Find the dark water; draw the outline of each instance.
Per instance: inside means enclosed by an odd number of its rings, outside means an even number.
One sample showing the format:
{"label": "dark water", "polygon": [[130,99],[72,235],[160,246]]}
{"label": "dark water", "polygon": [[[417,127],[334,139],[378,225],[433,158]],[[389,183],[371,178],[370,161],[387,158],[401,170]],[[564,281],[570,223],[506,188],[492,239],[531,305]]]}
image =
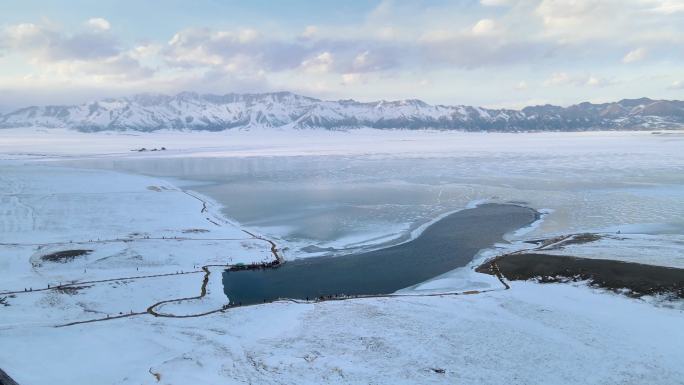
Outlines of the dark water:
{"label": "dark water", "polygon": [[478,207],[457,212],[446,217],[430,226],[417,238],[409,242],[380,250],[337,257],[321,257],[304,259],[288,262],[276,269],[225,271],[223,277],[224,291],[233,303],[251,304],[283,298],[310,299],[321,296],[337,294],[357,295],[362,294],[388,294],[424,281],[469,263],[478,251],[502,240],[504,234],[532,223],[538,214],[530,208],[505,204],[485,204]]}

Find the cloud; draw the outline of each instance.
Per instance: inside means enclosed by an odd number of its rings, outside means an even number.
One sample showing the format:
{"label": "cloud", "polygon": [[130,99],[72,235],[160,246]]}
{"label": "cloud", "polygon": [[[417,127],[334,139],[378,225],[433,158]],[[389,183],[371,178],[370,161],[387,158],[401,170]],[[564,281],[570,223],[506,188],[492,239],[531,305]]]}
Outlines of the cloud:
{"label": "cloud", "polygon": [[[426,95],[447,95],[451,102],[460,97],[485,99],[485,94],[501,101],[497,86],[523,90],[529,87],[544,94],[538,97],[553,101],[553,95],[576,95],[594,86],[594,92],[619,92],[613,84],[630,82],[628,90],[664,90],[665,84],[645,85],[634,79],[662,75],[681,77],[680,69],[684,55],[684,3],[680,0],[481,0],[467,7],[457,2],[418,2],[384,1],[367,13],[329,23],[297,24],[295,19],[279,24],[280,16],[264,12],[263,18],[241,28],[180,27],[164,38],[137,41],[134,30],[127,31],[125,41],[120,38],[122,32],[103,17],[94,17],[72,25],[44,20],[0,26],[0,53],[3,69],[0,73],[0,87],[13,82],[19,84],[24,76],[46,85],[52,78],[75,83],[88,81],[109,82],[115,87],[138,86],[181,88],[243,87],[293,89],[299,87],[333,93],[345,86],[364,84],[363,91],[376,95],[409,93],[425,78],[431,85],[420,91]],[[531,80],[539,74],[548,74],[547,79]],[[641,63],[623,67],[623,63]]]}
{"label": "cloud", "polygon": [[588,0],[542,0],[534,10],[534,14],[542,21],[542,34],[563,43],[575,43],[605,41],[618,48],[622,44],[636,43],[641,44],[659,44],[678,41],[682,41],[681,37],[684,28],[674,19],[673,14],[679,11],[679,7],[684,5],[681,0],[604,0],[600,1]]}
{"label": "cloud", "polygon": [[162,48],[162,46],[158,44],[150,43],[141,44],[134,47],[130,52],[131,57],[135,58],[140,60],[148,58],[152,58],[159,54]]}
{"label": "cloud", "polygon": [[566,72],[555,72],[542,83],[546,87],[551,87],[574,86],[579,87],[583,86],[596,87],[602,87],[614,84],[616,83],[608,79],[592,75],[570,74]]}
{"label": "cloud", "polygon": [[543,41],[516,41],[493,35],[467,35],[463,34],[441,40],[428,41],[416,48],[420,51],[415,55],[423,60],[420,64],[427,68],[434,68],[455,67],[469,69],[498,67],[503,68],[515,66],[527,62],[534,62],[546,59],[552,54],[553,46]]}
{"label": "cloud", "polygon": [[647,51],[643,48],[638,48],[628,52],[623,58],[622,61],[624,63],[631,63],[640,61],[644,59],[647,55]]}
{"label": "cloud", "polygon": [[651,4],[653,11],[664,14],[669,15],[677,13],[684,12],[684,1],[678,0],[647,0],[644,2]]}
{"label": "cloud", "polygon": [[555,86],[571,84],[573,80],[568,73],[564,72],[554,72],[549,78],[544,81],[544,86]]}
{"label": "cloud", "polygon": [[680,90],[684,89],[684,81],[680,80],[679,80],[672,82],[667,88],[671,90]]}
{"label": "cloud", "polygon": [[591,75],[589,75],[589,76],[584,83],[586,86],[597,87],[602,87],[610,85],[615,84],[615,82],[605,78],[598,77]]}
{"label": "cloud", "polygon": [[10,50],[13,54],[25,57],[30,64],[25,71],[30,71],[23,76],[22,80],[35,83],[61,81],[80,83],[90,82],[94,84],[110,81],[137,81],[151,77],[156,70],[142,65],[139,60],[143,51],[139,48],[128,50],[120,47],[118,40],[109,33],[109,22],[100,18],[93,18],[84,23],[88,29],[69,34],[48,24],[22,23],[5,27],[0,33],[0,45]]}
{"label": "cloud", "polygon": [[512,0],[480,0],[480,3],[484,6],[503,6],[510,5],[512,1]]}
{"label": "cloud", "polygon": [[354,50],[347,51],[343,56],[343,60],[340,64],[339,69],[342,72],[376,72],[399,67],[400,63],[401,52],[394,46],[377,46],[354,54]]}
{"label": "cloud", "polygon": [[265,35],[256,31],[247,34],[243,31],[201,29],[186,29],[176,33],[160,51],[169,66],[185,69],[205,67],[216,71],[237,59],[250,65],[245,67],[245,71],[259,70],[269,72],[279,72],[293,70],[304,70],[313,74],[335,72],[340,74],[347,73],[380,71],[395,67],[398,62],[397,57],[407,54],[406,46],[390,41],[374,40],[320,38],[312,39],[303,39],[300,35],[289,39]]}
{"label": "cloud", "polygon": [[319,33],[320,32],[318,27],[313,25],[310,25],[306,27],[300,36],[306,39],[312,39],[316,37]]}
{"label": "cloud", "polygon": [[288,40],[276,39],[266,36],[254,29],[228,30],[214,30],[206,28],[189,28],[177,32],[160,51],[169,66],[187,69],[195,67],[206,67],[215,70],[219,67],[232,64],[234,68],[236,61],[249,62],[250,67],[243,67],[244,72],[267,71],[278,71],[298,67],[304,59],[316,51],[306,43],[296,39]]}
{"label": "cloud", "polygon": [[[564,34],[569,30],[576,28],[579,25],[585,24],[598,13],[602,11],[599,3],[595,2],[580,0],[575,1],[569,0],[542,0],[539,4],[535,11],[537,15],[541,17],[546,33],[551,34]],[[581,34],[582,31],[576,31]]]}
{"label": "cloud", "polygon": [[5,27],[0,35],[0,46],[16,51],[33,51],[40,47],[44,47],[50,44],[52,40],[50,31],[45,28],[33,23],[22,23],[20,24],[12,25]]}
{"label": "cloud", "polygon": [[353,85],[358,83],[361,82],[361,74],[357,73],[344,73],[346,74],[342,74],[342,80],[341,84],[346,86],[349,85]]}
{"label": "cloud", "polygon": [[125,53],[116,56],[107,58],[98,62],[86,62],[83,67],[82,71],[101,76],[107,76],[122,80],[136,80],[148,78],[154,74],[155,70],[149,67],[142,66],[139,61],[132,57],[130,54]]}
{"label": "cloud", "polygon": [[82,76],[87,76],[92,80],[97,82],[110,81],[135,81],[150,78],[154,73],[154,69],[143,66],[134,58],[128,54],[124,53],[118,55],[98,60],[90,61],[71,61],[55,65],[60,68],[61,75],[72,75],[69,77]]}
{"label": "cloud", "polygon": [[325,73],[329,72],[334,63],[333,56],[331,53],[326,51],[318,54],[312,58],[302,61],[301,66],[305,71],[315,73]]}
{"label": "cloud", "polygon": [[103,18],[90,18],[86,23],[89,27],[95,30],[102,31],[106,31],[110,30],[111,27],[110,22]]}
{"label": "cloud", "polygon": [[528,89],[528,85],[527,82],[523,81],[521,81],[517,83],[514,88],[515,90],[522,91]]}
{"label": "cloud", "polygon": [[244,44],[246,43],[250,43],[258,39],[260,35],[258,31],[255,30],[250,28],[245,28],[247,29],[243,29],[238,32],[238,40],[239,42]]}
{"label": "cloud", "polygon": [[473,34],[478,35],[487,35],[495,33],[497,29],[497,24],[491,19],[481,19],[473,26],[471,30]]}
{"label": "cloud", "polygon": [[363,68],[368,66],[369,62],[369,58],[370,52],[367,50],[363,52],[358,54],[354,59],[353,65],[357,68]]}
{"label": "cloud", "polygon": [[15,52],[28,54],[32,61],[53,61],[74,59],[79,60],[109,57],[114,56],[121,52],[117,41],[111,34],[89,31],[84,31],[72,34],[66,34],[47,26],[28,23],[7,26],[0,37],[5,46],[9,47]]}
{"label": "cloud", "polygon": [[100,59],[115,56],[122,51],[115,38],[108,35],[86,33],[82,33],[66,37],[53,41],[53,45],[44,48],[49,58],[56,60],[82,59]]}
{"label": "cloud", "polygon": [[[574,0],[522,1],[509,8],[497,10],[497,17],[461,17],[454,22],[446,16],[454,13],[450,6],[434,7],[429,10],[403,3],[384,1],[371,11],[362,25],[348,24],[326,26],[324,35],[319,25],[309,25],[292,34],[247,28],[237,29],[188,28],[177,31],[168,41],[137,44],[129,48],[122,47],[111,31],[111,24],[105,18],[91,18],[86,23],[88,30],[68,34],[30,23],[15,26],[8,34],[14,37],[13,49],[27,51],[32,46],[30,56],[48,61],[71,60],[101,60],[118,56],[127,51],[132,59],[158,63],[164,71],[227,72],[247,76],[303,70],[311,74],[335,73],[340,75],[352,73],[443,70],[448,69],[508,68],[522,65],[551,66],[595,59],[603,60],[611,55],[623,55],[630,37],[620,40],[608,39],[602,30],[616,26],[610,15],[619,20],[636,16],[640,11],[663,15],[659,9],[675,9],[672,4],[655,0],[635,0],[631,2]],[[624,57],[625,62],[634,62],[645,55],[638,49]],[[512,5],[511,1],[495,0],[482,0],[482,6]],[[402,18],[412,16],[417,26],[411,28]],[[649,46],[649,52],[663,52]],[[433,17],[444,13],[444,20]],[[429,25],[425,15],[432,15]],[[640,33],[633,30],[630,36]],[[430,25],[431,29],[420,26]]]}

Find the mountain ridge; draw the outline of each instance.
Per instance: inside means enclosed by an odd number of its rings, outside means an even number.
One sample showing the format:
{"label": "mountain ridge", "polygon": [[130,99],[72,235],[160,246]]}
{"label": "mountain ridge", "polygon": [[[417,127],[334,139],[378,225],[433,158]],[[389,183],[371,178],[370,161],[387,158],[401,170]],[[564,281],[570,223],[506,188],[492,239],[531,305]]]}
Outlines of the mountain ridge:
{"label": "mountain ridge", "polygon": [[684,101],[670,100],[656,100],[647,98],[623,99],[617,102],[596,104],[585,102],[565,107],[550,105],[529,106],[521,109],[496,109],[459,105],[432,105],[418,99],[386,101],[361,102],[351,99],[332,101],[323,100],[288,92],[256,93],[200,94],[186,91],[173,95],[146,93],[120,98],[106,98],[78,105],[54,105],[25,107],[5,114],[0,114],[0,128],[33,127],[58,128],[70,128],[83,131],[131,130],[138,131],[153,131],[162,129],[219,131],[229,129],[280,128],[342,130],[360,128],[395,129],[430,129],[476,131],[552,131],[667,129],[684,128]]}

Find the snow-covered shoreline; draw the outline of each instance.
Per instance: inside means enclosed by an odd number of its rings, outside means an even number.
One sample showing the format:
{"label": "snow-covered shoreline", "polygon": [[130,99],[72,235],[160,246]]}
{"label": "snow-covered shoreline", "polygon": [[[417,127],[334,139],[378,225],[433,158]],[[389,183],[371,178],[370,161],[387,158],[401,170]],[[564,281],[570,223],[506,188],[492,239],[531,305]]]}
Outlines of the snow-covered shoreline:
{"label": "snow-covered shoreline", "polygon": [[[310,304],[278,303],[238,308],[197,318],[156,318],[144,312],[149,305],[162,300],[198,296],[203,273],[195,272],[197,265],[268,260],[271,256],[268,244],[245,235],[236,223],[215,225],[206,219],[221,214],[219,204],[207,198],[209,214],[202,212],[202,203],[160,178],[112,172],[36,166],[26,161],[67,157],[232,156],[266,156],[334,153],[355,156],[465,156],[501,149],[544,156],[585,142],[579,150],[562,150],[588,165],[594,154],[608,148],[615,153],[636,151],[606,166],[609,171],[645,163],[665,172],[658,177],[669,183],[675,179],[682,138],[639,133],[513,134],[372,133],[358,137],[346,132],[298,143],[284,136],[255,144],[256,132],[210,149],[198,148],[219,136],[165,136],[153,134],[128,138],[116,135],[80,134],[55,142],[55,137],[26,133],[19,142],[0,130],[0,209],[1,243],[56,243],[42,248],[32,245],[0,245],[0,291],[19,289],[17,295],[2,295],[9,306],[0,306],[0,345],[12,347],[0,353],[0,366],[22,385],[99,384],[156,384],[155,372],[163,383],[389,383],[511,383],[598,384],[627,382],[678,385],[684,377],[682,308],[669,308],[576,284],[540,284],[512,281],[510,289],[463,296],[380,298]],[[569,246],[563,253],[621,253],[635,259],[645,243],[651,249],[677,258],[684,244],[678,235],[630,235],[604,243]],[[415,294],[501,287],[496,278],[473,272],[472,265],[411,288]],[[168,304],[162,310],[180,314],[192,314],[222,305],[221,274],[211,274],[206,301]],[[77,247],[95,250],[68,263],[30,264],[48,253]],[[510,235],[509,242],[479,252],[477,260],[531,245],[519,243],[525,236],[521,231]],[[67,290],[20,291],[73,280],[87,281],[121,277],[112,281],[86,284]],[[177,144],[164,153],[131,153],[129,146],[162,146],[165,138]],[[52,326],[74,321],[131,313],[142,315],[58,328]],[[381,154],[370,145],[380,139],[390,141]],[[549,215],[533,234],[546,231],[547,221],[564,212]],[[564,228],[561,216],[549,237]],[[551,137],[551,148],[537,148]],[[131,277],[160,274],[169,274],[141,279]],[[100,143],[107,136],[117,143]],[[544,207],[555,209],[552,199]]]}
{"label": "snow-covered shoreline", "polygon": [[[684,139],[684,131],[672,131],[653,136],[652,131],[596,131],[574,132],[498,133],[422,130],[386,130],[360,129],[349,131],[303,130],[296,131],[271,129],[246,131],[190,132],[164,130],[149,133],[127,132],[108,132],[86,133],[65,129],[16,128],[12,129],[0,129],[0,153],[4,159],[36,159],[56,157],[140,157],[211,156],[234,157],[263,156],[326,155],[384,155],[399,154],[403,157],[440,156],[451,156],[458,150],[462,156],[496,150],[507,153],[534,152],[547,153],[559,149],[566,150],[571,149],[576,154],[588,154],[603,146],[605,140],[618,140],[625,151],[645,152],[656,148],[644,148],[642,139],[657,140],[661,146],[670,141]],[[148,151],[166,147],[165,151]],[[142,147],[149,150],[144,152],[138,152]]]}

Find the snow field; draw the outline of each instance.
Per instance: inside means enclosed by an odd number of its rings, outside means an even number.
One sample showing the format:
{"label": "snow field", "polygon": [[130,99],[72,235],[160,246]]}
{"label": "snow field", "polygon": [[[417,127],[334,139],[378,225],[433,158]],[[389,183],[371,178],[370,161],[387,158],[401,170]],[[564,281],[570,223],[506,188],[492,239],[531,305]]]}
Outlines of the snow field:
{"label": "snow field", "polygon": [[[40,287],[71,280],[119,279],[65,292],[45,291],[4,295],[9,306],[0,306],[0,347],[0,366],[22,385],[244,383],[283,384],[329,383],[426,384],[684,384],[684,308],[655,301],[633,299],[580,284],[540,284],[512,281],[510,290],[503,290],[496,278],[472,272],[475,263],[501,253],[532,246],[522,239],[592,230],[615,234],[593,243],[568,246],[555,252],[588,257],[612,258],[682,267],[682,240],[675,222],[681,208],[682,136],[638,133],[475,134],[424,132],[303,133],[301,138],[290,133],[225,133],[83,134],[65,131],[6,130],[1,132],[0,201],[0,291]],[[218,205],[207,198],[209,212],[201,212],[203,203],[158,178],[24,164],[25,160],[58,156],[147,157],[160,155],[131,153],[131,147],[170,147],[163,156],[221,156],[338,154],[392,157],[462,156],[470,169],[498,180],[501,186],[487,190],[503,200],[523,197],[535,207],[555,210],[529,231],[509,234],[510,242],[482,251],[471,265],[404,291],[411,294],[494,289],[485,293],[455,296],[381,298],[306,304],[283,303],[235,308],[198,318],[156,318],[148,314],[58,328],[54,325],[143,311],[155,302],[199,295],[204,273],[175,274],[197,270],[200,264],[270,261],[269,244],[253,239],[218,214]],[[211,310],[228,302],[222,295],[219,269],[212,267],[207,296],[201,301],[171,302],[156,310],[183,315]],[[87,248],[95,251],[67,263],[41,262],[42,255],[72,248]],[[588,193],[577,187],[619,186],[627,176],[631,185],[619,190]],[[150,274],[172,274],[142,279],[123,278]],[[568,190],[561,193],[544,188],[552,185]],[[489,163],[473,160],[497,154]],[[630,225],[614,228],[617,219]],[[508,172],[518,180],[502,179]]]}

